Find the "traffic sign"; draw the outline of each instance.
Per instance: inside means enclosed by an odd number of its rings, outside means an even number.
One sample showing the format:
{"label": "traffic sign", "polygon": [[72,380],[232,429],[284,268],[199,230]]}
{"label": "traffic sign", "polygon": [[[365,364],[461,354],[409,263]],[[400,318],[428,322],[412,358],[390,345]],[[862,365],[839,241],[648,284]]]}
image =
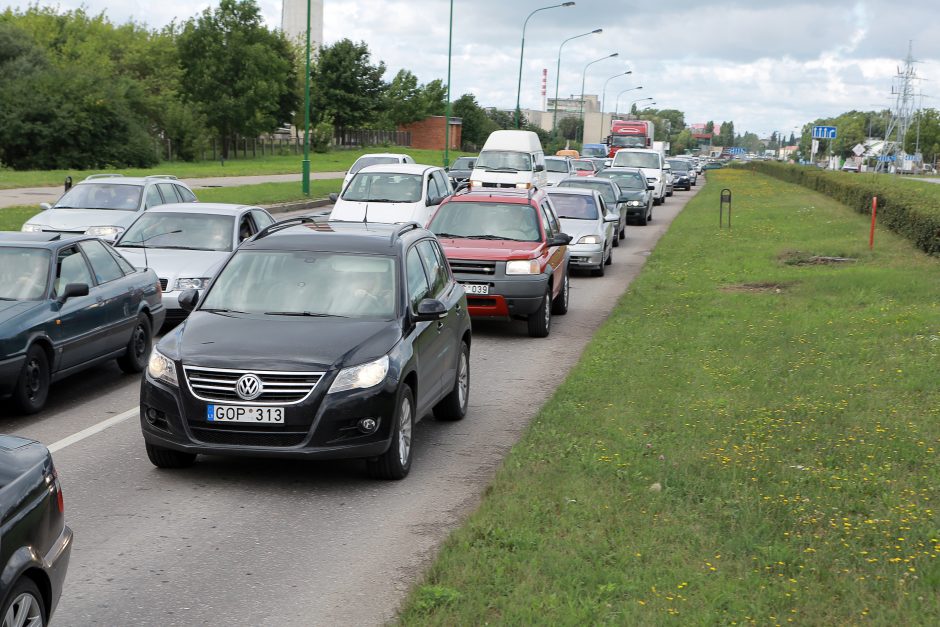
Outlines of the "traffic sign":
{"label": "traffic sign", "polygon": [[893,162],[897,159],[895,155],[883,155],[878,157],[878,161],[881,162]]}
{"label": "traffic sign", "polygon": [[860,144],[858,144],[854,147],[853,147],[852,151],[855,155],[859,157],[863,155],[865,151],[865,147]]}
{"label": "traffic sign", "polygon": [[837,128],[834,126],[813,126],[812,138],[819,139],[835,139],[837,136]]}

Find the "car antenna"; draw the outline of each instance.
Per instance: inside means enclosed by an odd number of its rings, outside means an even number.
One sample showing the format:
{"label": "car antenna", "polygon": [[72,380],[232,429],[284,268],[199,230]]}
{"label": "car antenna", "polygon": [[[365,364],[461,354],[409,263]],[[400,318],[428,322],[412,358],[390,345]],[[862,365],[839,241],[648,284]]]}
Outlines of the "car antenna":
{"label": "car antenna", "polygon": [[369,206],[368,203],[366,203],[364,211],[363,223],[366,224],[368,224],[367,218],[368,206]]}
{"label": "car antenna", "polygon": [[153,238],[158,237],[165,235],[172,234],[181,233],[183,229],[177,229],[175,230],[158,233],[142,239],[138,240],[142,247],[145,259],[145,268],[149,268],[149,263],[147,255],[147,251],[146,242]]}

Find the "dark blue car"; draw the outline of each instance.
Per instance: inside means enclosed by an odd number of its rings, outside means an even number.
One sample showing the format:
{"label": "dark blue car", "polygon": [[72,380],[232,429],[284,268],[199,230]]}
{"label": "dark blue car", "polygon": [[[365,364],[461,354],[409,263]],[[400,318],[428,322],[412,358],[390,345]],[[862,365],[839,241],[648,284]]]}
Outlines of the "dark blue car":
{"label": "dark blue car", "polygon": [[52,382],[106,360],[116,358],[121,368],[128,373],[140,372],[146,366],[152,343],[152,330],[162,325],[165,315],[158,278],[151,269],[138,270],[105,243],[92,236],[63,237],[56,233],[26,233],[0,232],[0,397],[9,396],[23,413],[35,413],[44,406]]}

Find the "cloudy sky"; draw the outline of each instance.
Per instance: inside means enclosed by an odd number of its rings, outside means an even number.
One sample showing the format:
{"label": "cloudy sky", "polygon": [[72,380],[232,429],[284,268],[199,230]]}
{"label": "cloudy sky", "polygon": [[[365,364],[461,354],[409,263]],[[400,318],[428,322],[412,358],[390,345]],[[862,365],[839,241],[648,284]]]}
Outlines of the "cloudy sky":
{"label": "cloudy sky", "polygon": [[[926,106],[940,106],[940,0],[651,0],[577,0],[577,6],[540,11],[528,22],[522,83],[522,107],[539,108],[542,68],[549,69],[549,96],[553,95],[559,46],[563,40],[601,27],[605,31],[566,43],[561,62],[560,95],[579,94],[585,64],[615,52],[620,56],[593,64],[587,71],[586,92],[601,94],[606,79],[631,69],[633,74],[608,81],[606,110],[612,110],[619,92],[641,84],[644,89],[623,94],[621,110],[630,97],[654,96],[658,107],[685,110],[687,122],[734,120],[736,131],[750,130],[764,135],[776,130],[789,131],[807,121],[853,109],[868,110],[890,105],[892,79],[912,40]],[[390,77],[401,68],[411,69],[423,82],[446,77],[449,0],[324,0],[324,39],[328,43],[344,38],[367,42],[375,60],[385,61]],[[454,0],[453,98],[471,91],[482,105],[512,108],[515,102],[522,24],[530,11],[562,0]],[[186,19],[213,3],[164,0],[158,3],[135,0],[61,0],[55,4],[65,9],[83,4],[92,12],[104,11],[115,23],[133,19],[155,27]],[[258,0],[271,27],[280,25],[281,0]],[[24,6],[19,0],[0,0],[0,6]]]}

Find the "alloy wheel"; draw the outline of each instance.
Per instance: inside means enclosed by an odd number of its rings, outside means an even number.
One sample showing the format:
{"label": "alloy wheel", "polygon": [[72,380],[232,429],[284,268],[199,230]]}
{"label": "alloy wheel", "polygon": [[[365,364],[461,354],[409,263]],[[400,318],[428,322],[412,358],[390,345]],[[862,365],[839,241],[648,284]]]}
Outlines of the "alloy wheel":
{"label": "alloy wheel", "polygon": [[29,400],[35,400],[41,389],[42,379],[41,366],[38,359],[34,358],[27,363],[26,370],[26,375],[25,379],[26,391]]}
{"label": "alloy wheel", "polygon": [[410,453],[412,436],[412,409],[408,398],[402,398],[400,409],[399,434],[398,442],[399,456],[399,460],[402,466],[407,466],[410,457]]}
{"label": "alloy wheel", "polygon": [[38,601],[33,595],[28,592],[24,592],[17,596],[9,607],[3,618],[2,627],[43,627],[42,609]]}
{"label": "alloy wheel", "polygon": [[469,370],[467,361],[468,361],[466,353],[462,351],[458,364],[458,400],[461,408],[466,406],[469,390]]}
{"label": "alloy wheel", "polygon": [[133,344],[134,356],[139,359],[147,350],[147,332],[140,323],[135,328],[134,333]]}
{"label": "alloy wheel", "polygon": [[550,291],[545,295],[544,314],[544,319],[546,328],[549,328],[551,320],[551,300]]}

